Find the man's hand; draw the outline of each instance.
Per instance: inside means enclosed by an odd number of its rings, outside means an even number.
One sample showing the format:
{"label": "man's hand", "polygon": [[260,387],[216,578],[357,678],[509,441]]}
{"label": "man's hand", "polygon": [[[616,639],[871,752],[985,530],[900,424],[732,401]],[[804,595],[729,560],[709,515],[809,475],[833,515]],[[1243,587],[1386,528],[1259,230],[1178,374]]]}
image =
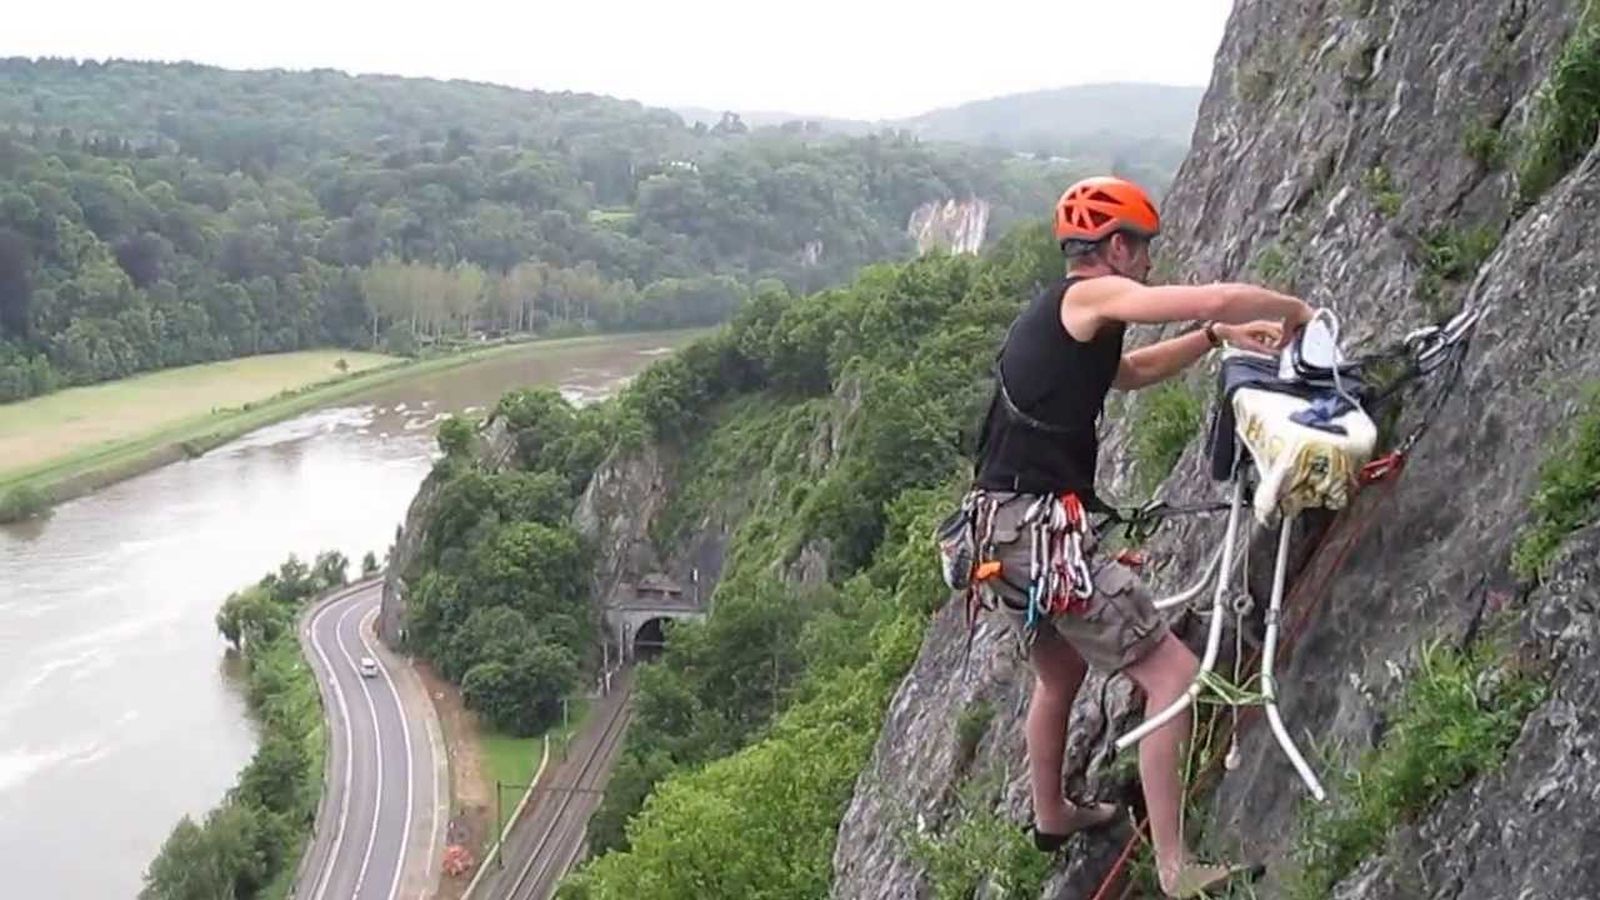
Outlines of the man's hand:
{"label": "man's hand", "polygon": [[1297,301],[1300,305],[1295,312],[1284,319],[1275,349],[1287,346],[1312,318],[1315,312],[1310,306],[1302,301]]}
{"label": "man's hand", "polygon": [[1272,321],[1263,320],[1240,324],[1216,324],[1212,330],[1227,344],[1241,350],[1274,356],[1283,344],[1285,329],[1281,324]]}

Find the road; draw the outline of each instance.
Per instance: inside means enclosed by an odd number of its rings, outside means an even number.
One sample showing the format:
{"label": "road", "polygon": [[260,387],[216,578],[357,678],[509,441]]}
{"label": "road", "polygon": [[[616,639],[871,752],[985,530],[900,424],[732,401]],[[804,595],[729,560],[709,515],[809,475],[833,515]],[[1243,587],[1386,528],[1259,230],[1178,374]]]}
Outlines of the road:
{"label": "road", "polygon": [[[439,806],[446,798],[439,726],[420,681],[405,660],[378,643],[370,627],[379,607],[381,581],[365,582],[323,601],[302,624],[301,639],[321,686],[329,733],[326,785],[315,837],[296,883],[295,897],[305,900],[390,900],[428,896],[436,889],[445,815]],[[376,677],[361,677],[358,663],[364,655],[378,661]]]}
{"label": "road", "polygon": [[512,831],[505,848],[504,867],[486,880],[475,897],[521,900],[549,900],[561,878],[575,865],[584,849],[587,822],[601,801],[603,788],[622,747],[627,723],[631,715],[631,676],[626,671],[620,675],[609,694],[595,702],[584,730],[574,737],[565,759],[551,768],[541,780],[523,818]]}

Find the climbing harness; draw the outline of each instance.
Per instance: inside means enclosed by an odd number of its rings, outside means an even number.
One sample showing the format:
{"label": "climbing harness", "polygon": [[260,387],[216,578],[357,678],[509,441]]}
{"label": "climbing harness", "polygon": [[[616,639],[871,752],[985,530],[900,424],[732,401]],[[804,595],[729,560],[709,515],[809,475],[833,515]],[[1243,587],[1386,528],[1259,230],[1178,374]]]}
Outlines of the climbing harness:
{"label": "climbing harness", "polygon": [[[1075,493],[1033,496],[1019,523],[1029,542],[1029,567],[1024,615],[1026,633],[1031,636],[1040,624],[1058,616],[1084,611],[1095,590],[1088,558],[1097,532],[1090,527],[1084,506]],[[1002,504],[1018,501],[1022,495],[1009,493],[1002,495],[976,488],[965,494],[959,508],[942,521],[935,532],[945,584],[964,598],[967,632],[966,651],[969,655],[980,613],[997,608],[998,599],[986,582],[1002,576],[1002,564],[995,551],[995,520]]]}

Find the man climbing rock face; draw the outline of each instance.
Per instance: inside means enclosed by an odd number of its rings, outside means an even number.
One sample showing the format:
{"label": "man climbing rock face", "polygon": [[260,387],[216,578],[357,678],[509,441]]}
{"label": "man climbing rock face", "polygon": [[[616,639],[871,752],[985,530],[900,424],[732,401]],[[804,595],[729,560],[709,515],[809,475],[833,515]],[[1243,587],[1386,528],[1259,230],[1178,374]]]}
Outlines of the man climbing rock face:
{"label": "man climbing rock face", "polygon": [[[1252,285],[1148,286],[1150,242],[1161,232],[1158,211],[1143,190],[1125,179],[1095,176],[1072,185],[1056,204],[1054,233],[1067,258],[1067,277],[1049,286],[1014,320],[998,360],[995,389],[981,433],[973,487],[966,501],[973,514],[977,555],[975,588],[990,605],[1006,610],[1026,642],[1035,681],[1025,729],[1035,815],[1033,839],[1042,851],[1054,851],[1078,830],[1108,823],[1117,811],[1109,804],[1078,806],[1063,798],[1061,771],[1070,710],[1088,665],[1128,675],[1145,692],[1147,712],[1162,710],[1187,689],[1199,666],[1194,654],[1171,634],[1133,570],[1116,561],[1097,559],[1084,514],[1106,508],[1094,492],[1098,447],[1097,428],[1109,390],[1137,390],[1173,377],[1222,344],[1270,354],[1312,317],[1310,307],[1296,298]],[[1183,846],[1180,831],[1180,745],[1191,729],[1187,711],[1140,743],[1140,770],[1162,889],[1169,897],[1195,897],[1235,874],[1231,867],[1196,863]],[[1177,337],[1124,353],[1124,334],[1129,323],[1198,322],[1206,323]]]}

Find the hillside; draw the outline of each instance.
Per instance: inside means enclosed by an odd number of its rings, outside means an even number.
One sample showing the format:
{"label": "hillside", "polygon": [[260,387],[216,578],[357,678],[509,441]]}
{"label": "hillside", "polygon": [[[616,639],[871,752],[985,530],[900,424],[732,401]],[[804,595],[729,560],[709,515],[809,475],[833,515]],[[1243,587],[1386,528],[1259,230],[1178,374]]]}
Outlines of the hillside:
{"label": "hillside", "polygon": [[[613,401],[576,411],[547,391],[508,394],[478,437],[441,437],[450,454],[422,487],[393,551],[380,628],[463,683],[468,702],[501,722],[540,721],[563,691],[593,678],[602,660],[594,614],[616,586],[658,571],[687,584],[693,567],[716,609],[707,623],[673,625],[663,661],[640,671],[629,742],[590,834],[595,851],[611,850],[573,890],[581,897],[745,897],[757,882],[773,897],[818,897],[828,890],[834,831],[872,743],[883,705],[911,662],[927,615],[942,599],[920,544],[958,476],[983,393],[986,354],[1020,297],[1048,279],[1060,260],[1045,228],[1030,225],[985,252],[871,267],[844,288],[800,297],[764,291],[719,333],[652,367]],[[654,790],[643,817],[627,824]],[[520,690],[502,700],[500,685]]]}
{"label": "hillside", "polygon": [[[1171,230],[1157,264],[1164,280],[1260,279],[1337,311],[1350,346],[1372,351],[1471,302],[1486,311],[1462,377],[1435,411],[1407,393],[1390,436],[1431,421],[1399,479],[1362,491],[1344,517],[1309,519],[1296,547],[1292,650],[1279,668],[1286,718],[1333,792],[1328,805],[1313,804],[1265,728],[1241,724],[1234,762],[1194,771],[1188,826],[1207,853],[1265,864],[1266,879],[1234,895],[1273,898],[1568,898],[1598,895],[1592,791],[1600,779],[1600,616],[1596,610],[1600,459],[1600,313],[1592,300],[1600,266],[1591,235],[1600,197],[1600,5],[1299,2],[1244,3],[1232,15],[1192,148],[1164,205]],[[636,724],[590,838],[599,855],[564,887],[563,898],[907,898],[1147,896],[1151,882],[1142,844],[1125,825],[1076,839],[1059,858],[1037,854],[1018,827],[1030,819],[1022,729],[1030,678],[1002,624],[983,620],[973,635],[939,584],[929,533],[963,486],[989,358],[1019,300],[1061,265],[1043,235],[1022,233],[984,256],[869,269],[846,289],[798,298],[766,294],[721,335],[652,370],[608,414],[618,436],[577,498],[570,524],[596,547],[589,590],[650,571],[715,573],[714,615],[669,631],[666,655],[639,675]],[[1169,390],[1119,399],[1109,409],[1101,490],[1130,503],[1151,483],[1175,503],[1215,498],[1196,428],[1209,404],[1212,371],[1203,365]],[[1073,715],[1065,777],[1074,793],[1138,802],[1133,765],[1110,752],[1111,738],[1139,720],[1139,700],[1125,679],[1091,675]],[[1163,591],[1188,583],[1217,539],[1216,521],[1177,520],[1145,545],[1148,577]],[[505,412],[520,453],[565,433]],[[1173,625],[1194,646],[1204,623],[1185,613]],[[1196,767],[1225,757],[1197,740]]]}
{"label": "hillside", "polygon": [[1007,95],[932,111],[905,120],[904,125],[924,138],[978,143],[1043,154],[1059,153],[1061,148],[1098,139],[1129,141],[1144,139],[1188,144],[1203,93],[1202,87],[1131,83],[1110,83],[1075,86]]}
{"label": "hillside", "polygon": [[1017,160],[1000,151],[921,143],[901,135],[814,141],[803,135],[687,126],[672,113],[598,96],[513,90],[489,85],[309,72],[235,72],[197,65],[0,60],[0,401],[172,365],[328,344],[402,351],[483,331],[667,327],[721,321],[765,278],[804,292],[839,283],[866,262],[913,255],[921,239],[908,231],[915,212],[952,201],[980,206],[989,234],[1046,210],[1071,167]]}
{"label": "hillside", "polygon": [[[739,111],[740,120],[751,128],[784,128],[836,135],[859,135],[882,130],[903,130],[923,139],[996,148],[1043,158],[1058,157],[1070,158],[1086,169],[1111,169],[1149,184],[1153,191],[1164,192],[1188,146],[1204,88],[1140,83],[1106,83],[1073,86],[1006,95],[935,110],[907,118],[867,121],[797,115],[774,111]],[[687,121],[713,126],[722,120],[722,112],[684,106],[675,110]]]}

